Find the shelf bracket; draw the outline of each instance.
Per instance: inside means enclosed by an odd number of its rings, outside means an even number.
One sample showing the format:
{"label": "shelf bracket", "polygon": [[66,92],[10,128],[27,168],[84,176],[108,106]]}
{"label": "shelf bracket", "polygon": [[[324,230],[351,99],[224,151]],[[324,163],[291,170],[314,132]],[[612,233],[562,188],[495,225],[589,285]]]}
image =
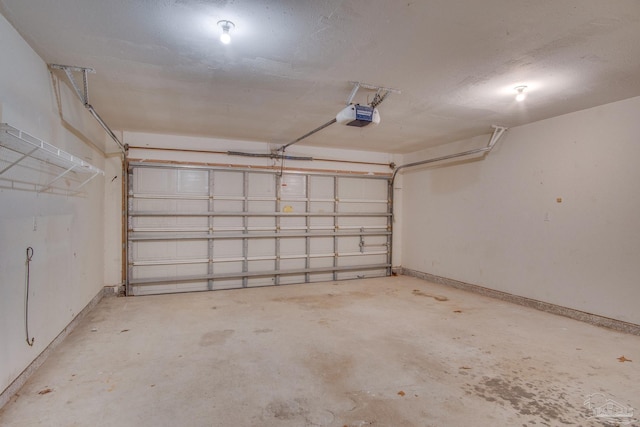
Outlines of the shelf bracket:
{"label": "shelf bracket", "polygon": [[52,188],[53,184],[62,178],[70,172],[77,166],[73,165],[67,169],[63,172],[57,176],[40,190],[38,193],[41,193],[46,191],[51,188]]}
{"label": "shelf bracket", "polygon": [[73,194],[78,193],[81,188],[93,179],[98,175],[101,173],[99,172],[95,172],[95,173],[84,181],[77,187],[75,192]]}
{"label": "shelf bracket", "polygon": [[1,171],[0,170],[0,175],[4,175],[3,174],[26,158],[29,157],[39,149],[39,147],[37,147],[32,150],[27,153],[26,153],[6,167]]}

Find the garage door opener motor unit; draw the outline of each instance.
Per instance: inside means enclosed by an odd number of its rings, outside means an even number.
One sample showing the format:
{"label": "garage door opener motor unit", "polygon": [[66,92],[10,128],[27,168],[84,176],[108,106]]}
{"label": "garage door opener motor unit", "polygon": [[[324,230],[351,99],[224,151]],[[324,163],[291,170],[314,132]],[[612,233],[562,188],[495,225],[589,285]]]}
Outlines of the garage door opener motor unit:
{"label": "garage door opener motor unit", "polygon": [[349,105],[339,112],[336,117],[337,124],[345,124],[349,126],[362,127],[366,126],[372,123],[377,125],[380,121],[380,116],[377,108],[357,104],[353,105]]}

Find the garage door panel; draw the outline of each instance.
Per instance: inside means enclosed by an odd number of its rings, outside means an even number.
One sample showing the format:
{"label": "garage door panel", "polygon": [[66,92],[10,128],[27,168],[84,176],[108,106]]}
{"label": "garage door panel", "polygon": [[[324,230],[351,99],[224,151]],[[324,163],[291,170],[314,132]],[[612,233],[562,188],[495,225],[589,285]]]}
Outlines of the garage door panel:
{"label": "garage door panel", "polygon": [[276,198],[276,176],[269,173],[248,173],[248,197],[267,197]]}
{"label": "garage door panel", "polygon": [[213,180],[214,186],[213,193],[217,196],[236,196],[240,197],[244,196],[244,181],[243,172],[215,171],[213,174]]}
{"label": "garage door panel", "polygon": [[221,261],[219,262],[215,262],[213,266],[213,272],[217,274],[235,274],[243,272],[243,261]]}
{"label": "garage door panel", "polygon": [[244,202],[240,200],[235,200],[215,199],[213,202],[213,210],[216,212],[236,212],[240,213],[244,211]]}
{"label": "garage door panel", "polygon": [[251,260],[247,262],[248,266],[248,272],[253,273],[259,273],[271,271],[275,270],[275,260]]}
{"label": "garage door panel", "polygon": [[367,255],[365,256],[359,255],[355,256],[340,256],[338,259],[338,265],[340,266],[347,267],[365,265],[370,265],[383,264],[386,259],[386,255]]}
{"label": "garage door panel", "polygon": [[275,278],[261,277],[259,278],[249,278],[247,281],[246,287],[250,288],[252,287],[256,287],[273,286],[275,283]]}
{"label": "garage door panel", "polygon": [[[312,213],[330,213],[334,211],[334,207],[335,201],[316,201],[312,200],[310,203],[310,207],[309,211]],[[321,219],[319,218],[312,218],[313,219]]]}
{"label": "garage door panel", "polygon": [[310,183],[309,196],[312,199],[333,199],[335,196],[334,188],[334,184],[335,178],[327,176],[315,176],[311,175],[313,176],[309,176]]}
{"label": "garage door panel", "polygon": [[249,200],[247,204],[247,212],[275,212],[276,208],[276,200]]}
{"label": "garage door panel", "polygon": [[133,209],[140,211],[176,211],[179,205],[178,201],[174,200],[162,199],[142,198],[133,200]]}
{"label": "garage door panel", "polygon": [[127,292],[140,294],[235,288],[333,280],[344,278],[389,274],[389,234],[388,179],[371,176],[353,176],[286,172],[281,176],[275,171],[240,170],[162,165],[135,164],[131,166],[128,195],[129,225]]}
{"label": "garage door panel", "polygon": [[309,282],[313,283],[322,282],[328,282],[334,280],[334,277],[332,273],[314,273],[309,275]]}
{"label": "garage door panel", "polygon": [[305,275],[301,274],[302,275],[291,275],[281,276],[279,279],[279,283],[280,285],[305,283],[306,279]]}
{"label": "garage door panel", "polygon": [[241,231],[244,229],[243,218],[239,217],[221,216],[223,217],[214,217],[212,222],[212,226],[215,232],[224,232]]}
{"label": "garage door panel", "polygon": [[135,272],[133,278],[136,279],[148,279],[158,277],[172,277],[195,276],[207,275],[207,263],[201,264],[188,264],[166,265],[145,265],[139,266],[134,270]]}
{"label": "garage door panel", "polygon": [[189,194],[194,195],[199,194],[204,195],[208,195],[208,175],[207,171],[183,169],[184,170],[177,170],[176,177],[176,192],[179,194]]}
{"label": "garage door panel", "polygon": [[130,245],[130,252],[132,252],[133,257],[137,262],[146,261],[154,261],[176,257],[175,242],[167,241],[160,242],[135,242]]}
{"label": "garage door panel", "polygon": [[276,219],[268,217],[254,217],[252,218],[248,218],[247,225],[249,231],[276,231]]}
{"label": "garage door panel", "polygon": [[147,168],[141,169],[135,178],[136,192],[143,194],[151,194],[202,195],[208,194],[208,176],[206,171],[182,169],[156,168]]}
{"label": "garage door panel", "polygon": [[248,241],[248,257],[271,256],[276,256],[276,245],[275,238],[265,238],[263,239],[256,239]]}
{"label": "garage door panel", "polygon": [[335,224],[333,218],[310,218],[310,224],[309,226],[310,230],[323,231],[321,230],[327,231],[331,231],[335,229]]}
{"label": "garage door panel", "polygon": [[[250,230],[255,230],[266,229],[275,231],[276,223],[276,217],[254,216],[249,216],[247,219],[247,225]],[[249,201],[247,209],[248,212],[275,212],[276,206],[276,201]]]}
{"label": "garage door panel", "polygon": [[354,229],[358,229],[364,227],[387,228],[387,221],[386,217],[340,217],[337,222],[339,226],[343,228]]}
{"label": "garage door panel", "polygon": [[280,262],[280,269],[284,271],[289,270],[297,270],[304,269],[306,265],[306,258],[301,258],[297,259],[281,259]]}
{"label": "garage door panel", "polygon": [[[177,283],[170,285],[155,285],[135,286],[135,285],[131,287],[133,295],[153,295],[174,293],[185,292],[178,289]],[[195,283],[196,286],[200,285],[199,283]]]}
{"label": "garage door panel", "polygon": [[206,240],[192,241],[188,242],[182,241],[139,242],[135,242],[132,247],[134,254],[135,260],[139,262],[149,261],[170,260],[190,260],[196,258],[201,258],[208,259],[208,245]]}
{"label": "garage door panel", "polygon": [[[280,259],[280,270],[287,271],[306,269],[306,258],[299,258],[295,259]],[[279,284],[286,284],[305,283],[305,274],[292,274],[290,275],[284,275],[279,277]],[[300,253],[304,253],[303,249]]]}
{"label": "garage door panel", "polygon": [[306,227],[306,217],[294,216],[289,217],[285,216],[280,218],[280,226],[282,230],[304,230]]}
{"label": "garage door panel", "polygon": [[180,277],[185,276],[191,276],[206,275],[208,271],[208,263],[203,263],[201,264],[179,264],[175,266],[175,275]]}
{"label": "garage door panel", "polygon": [[160,286],[156,285],[141,286],[137,287],[136,295],[145,295],[168,294],[174,293],[197,292],[210,290],[206,281],[198,281],[196,282],[180,283],[169,285],[164,285]]}
{"label": "garage door panel", "polygon": [[307,190],[306,181],[307,183],[307,178],[305,175],[297,174],[285,174],[280,177],[280,192],[281,198],[285,199],[294,198],[292,199],[301,198],[306,198]]}
{"label": "garage door panel", "polygon": [[369,252],[375,252],[386,251],[388,248],[388,242],[386,236],[364,236],[363,240],[363,244],[362,251],[366,253]]}
{"label": "garage door panel", "polygon": [[174,230],[183,229],[186,231],[208,231],[208,222],[206,218],[198,217],[184,217],[180,216],[176,217],[159,216],[157,217],[144,217],[134,218],[132,224],[134,231],[141,231],[137,229],[149,230],[154,229],[163,230],[167,228],[176,229]]}
{"label": "garage door panel", "polygon": [[214,290],[235,289],[242,288],[243,284],[242,279],[227,279],[225,280],[217,279],[212,281],[211,281],[210,285],[209,290]]}
{"label": "garage door panel", "polygon": [[243,243],[242,239],[223,239],[219,240],[213,240],[213,254],[214,258],[222,258],[239,257],[243,257]]}
{"label": "garage door panel", "polygon": [[351,253],[360,251],[360,238],[356,236],[350,236],[348,237],[339,237],[337,240],[337,247],[339,253]]}
{"label": "garage door panel", "polygon": [[334,239],[331,237],[314,237],[310,239],[310,254],[325,254],[334,252]]}
{"label": "garage door panel", "polygon": [[374,199],[379,199],[381,195],[387,195],[387,180],[371,180],[364,178],[340,177],[342,178],[338,178],[338,192],[340,199],[364,199],[369,200]]}
{"label": "garage door panel", "polygon": [[208,209],[208,200],[199,199],[197,200],[181,200],[178,202],[176,202],[176,206],[171,208],[178,212],[206,212]]}
{"label": "garage door panel", "polygon": [[281,256],[289,256],[304,255],[306,252],[306,238],[285,238],[280,240],[280,252]]}
{"label": "garage door panel", "polygon": [[173,267],[168,265],[154,266],[142,266],[138,266],[133,270],[132,279],[148,279],[156,277],[170,276],[175,276],[175,271]]}
{"label": "garage door panel", "polygon": [[290,213],[292,218],[301,218],[294,214],[305,213],[306,211],[306,201],[300,201],[289,199],[285,199],[287,200],[282,200],[281,205],[280,211],[285,214]]}
{"label": "garage door panel", "polygon": [[317,268],[321,269],[325,268],[329,268],[333,267],[334,262],[334,258],[332,257],[314,257],[310,258],[310,267],[313,268]]}
{"label": "garage door panel", "polygon": [[359,279],[379,277],[384,277],[386,274],[386,270],[382,269],[378,270],[369,270],[358,272],[351,271],[337,272],[337,280],[346,280]]}
{"label": "garage door panel", "polygon": [[388,208],[386,202],[360,202],[351,201],[347,202],[339,202],[338,212],[349,212],[358,213],[362,212],[381,213],[386,213]]}

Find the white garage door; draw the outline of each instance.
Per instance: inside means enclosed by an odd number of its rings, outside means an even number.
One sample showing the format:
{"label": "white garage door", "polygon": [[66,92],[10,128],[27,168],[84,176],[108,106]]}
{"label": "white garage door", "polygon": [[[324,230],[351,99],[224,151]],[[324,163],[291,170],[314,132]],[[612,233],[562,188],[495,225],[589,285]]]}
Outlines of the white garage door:
{"label": "white garage door", "polygon": [[128,216],[128,256],[127,293],[134,295],[211,290],[337,280],[388,275],[391,271],[390,256],[391,235],[388,178],[368,175],[334,175],[307,173],[265,171],[132,163],[129,168]]}

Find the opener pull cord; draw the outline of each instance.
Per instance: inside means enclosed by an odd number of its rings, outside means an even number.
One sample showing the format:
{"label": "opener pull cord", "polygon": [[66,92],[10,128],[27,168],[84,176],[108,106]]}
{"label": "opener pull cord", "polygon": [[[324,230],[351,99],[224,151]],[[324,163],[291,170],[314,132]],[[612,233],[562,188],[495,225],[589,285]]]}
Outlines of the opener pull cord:
{"label": "opener pull cord", "polygon": [[28,316],[29,298],[30,276],[30,263],[33,257],[34,251],[32,247],[28,247],[26,250],[26,288],[25,311],[25,323],[26,341],[29,346],[33,346],[35,338],[32,336],[30,340],[28,325]]}

